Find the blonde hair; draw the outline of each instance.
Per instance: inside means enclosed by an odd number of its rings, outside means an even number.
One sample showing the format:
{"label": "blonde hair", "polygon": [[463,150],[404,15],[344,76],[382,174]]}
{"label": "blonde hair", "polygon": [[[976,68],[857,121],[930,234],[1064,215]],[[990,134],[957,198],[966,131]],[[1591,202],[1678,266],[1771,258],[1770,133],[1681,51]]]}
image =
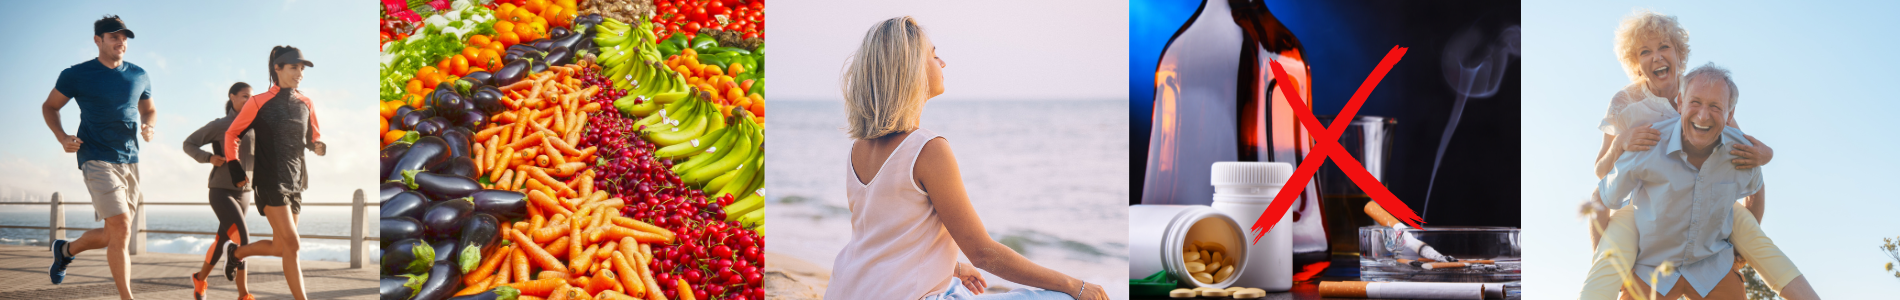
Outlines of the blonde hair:
{"label": "blonde hair", "polygon": [[1676,17],[1664,15],[1647,9],[1638,9],[1622,20],[1615,33],[1614,50],[1627,75],[1634,81],[1642,79],[1644,71],[1640,65],[1638,52],[1644,45],[1640,44],[1649,39],[1659,36],[1676,48],[1678,54],[1676,66],[1683,66],[1691,52],[1688,44],[1689,34],[1677,21]]}
{"label": "blonde hair", "polygon": [[915,129],[929,89],[926,66],[929,45],[922,28],[909,16],[887,19],[875,25],[866,33],[861,45],[848,62],[841,80],[849,124],[848,135],[854,139],[872,139]]}

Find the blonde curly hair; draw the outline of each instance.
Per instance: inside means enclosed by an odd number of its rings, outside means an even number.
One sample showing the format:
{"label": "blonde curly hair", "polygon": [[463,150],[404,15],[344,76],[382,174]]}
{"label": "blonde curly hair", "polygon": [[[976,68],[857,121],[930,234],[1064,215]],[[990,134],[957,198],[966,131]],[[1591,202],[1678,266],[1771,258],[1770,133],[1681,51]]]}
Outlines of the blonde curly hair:
{"label": "blonde curly hair", "polygon": [[1677,48],[1679,61],[1674,64],[1679,67],[1684,65],[1691,52],[1688,32],[1680,26],[1675,16],[1664,15],[1647,9],[1638,9],[1622,20],[1615,33],[1614,50],[1620,63],[1632,81],[1640,80],[1644,77],[1638,52],[1645,46],[1640,43],[1659,36]]}
{"label": "blonde curly hair", "polygon": [[921,26],[908,15],[882,21],[872,27],[865,35],[861,45],[848,62],[841,83],[849,122],[848,135],[854,139],[866,140],[912,130],[917,126],[930,87],[926,67],[930,44]]}

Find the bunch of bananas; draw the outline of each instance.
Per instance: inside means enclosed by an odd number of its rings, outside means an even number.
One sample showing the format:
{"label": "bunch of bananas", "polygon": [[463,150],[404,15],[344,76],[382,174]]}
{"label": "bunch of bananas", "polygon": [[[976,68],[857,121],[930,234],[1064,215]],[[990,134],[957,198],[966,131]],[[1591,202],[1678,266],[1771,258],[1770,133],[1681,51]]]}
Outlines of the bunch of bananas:
{"label": "bunch of bananas", "polygon": [[628,89],[627,97],[638,97],[673,92],[684,92],[688,85],[685,77],[667,68],[655,42],[657,38],[653,33],[653,23],[645,20],[638,21],[637,26],[621,23],[612,19],[607,19],[595,27],[599,32],[594,39],[601,53],[597,57],[597,62],[607,69],[607,77],[613,79],[615,89]]}
{"label": "bunch of bananas", "polygon": [[[710,198],[715,199],[729,195],[736,200],[725,208],[728,220],[735,220],[747,224],[758,224],[763,219],[763,198],[758,191],[763,185],[763,128],[749,111],[733,107],[732,119],[729,123],[720,107],[704,99],[711,96],[706,92],[690,89],[681,97],[659,97],[629,106],[652,106],[659,107],[634,124],[646,128],[645,138],[661,147],[653,153],[657,158],[669,159],[676,162],[671,170],[688,186],[697,186]],[[634,110],[623,108],[624,111],[637,114]],[[629,101],[617,101],[618,106]]]}

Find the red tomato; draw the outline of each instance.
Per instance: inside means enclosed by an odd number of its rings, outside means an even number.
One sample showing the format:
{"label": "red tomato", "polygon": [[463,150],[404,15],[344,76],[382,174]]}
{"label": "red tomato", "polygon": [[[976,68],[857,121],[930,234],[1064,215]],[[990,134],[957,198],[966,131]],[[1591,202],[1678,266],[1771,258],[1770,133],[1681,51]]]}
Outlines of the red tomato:
{"label": "red tomato", "polygon": [[749,31],[747,32],[740,37],[743,39],[747,39],[758,38],[760,35],[756,32]]}
{"label": "red tomato", "polygon": [[707,10],[703,7],[694,7],[691,14],[692,14],[691,18],[695,21],[703,21],[708,18],[708,14]]}
{"label": "red tomato", "polygon": [[688,22],[684,27],[685,31],[690,33],[694,33],[698,32],[701,27],[699,22],[695,21],[696,22]]}
{"label": "red tomato", "polygon": [[743,30],[745,21],[741,20],[737,22],[730,23],[726,26],[724,30],[727,31],[739,32]]}

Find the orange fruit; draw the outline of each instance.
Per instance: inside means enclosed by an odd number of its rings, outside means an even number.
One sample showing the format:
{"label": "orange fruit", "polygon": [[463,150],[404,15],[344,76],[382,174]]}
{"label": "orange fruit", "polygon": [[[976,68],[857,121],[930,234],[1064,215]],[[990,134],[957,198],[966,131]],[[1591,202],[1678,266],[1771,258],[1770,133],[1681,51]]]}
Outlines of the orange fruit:
{"label": "orange fruit", "polygon": [[[453,74],[455,69],[453,67],[452,57],[446,57],[437,63],[436,67],[438,76],[442,76],[446,75]],[[443,80],[438,80],[439,83]]]}
{"label": "orange fruit", "polygon": [[507,21],[497,21],[492,27],[497,33],[496,39],[499,39],[499,33],[503,33],[514,32],[514,27],[517,25],[513,22]]}
{"label": "orange fruit", "polygon": [[537,16],[538,10],[534,11],[529,10],[525,9],[518,9],[511,13],[511,21],[518,22],[527,22],[533,19],[533,17]]}
{"label": "orange fruit", "polygon": [[548,6],[548,2],[545,0],[529,0],[524,7],[530,12],[539,13]]}
{"label": "orange fruit", "polygon": [[492,40],[486,35],[472,35],[469,41],[469,45],[478,47],[485,46]]}
{"label": "orange fruit", "polygon": [[735,103],[744,101],[743,99],[748,99],[740,89],[736,87],[728,88],[726,95],[727,99],[732,99]]}
{"label": "orange fruit", "polygon": [[723,71],[716,65],[712,65],[708,64],[710,65],[705,65],[701,72],[702,75],[723,75]]}
{"label": "orange fruit", "polygon": [[452,57],[452,66],[454,71],[452,74],[460,75],[464,75],[468,73],[469,66],[469,62],[466,56],[457,54],[459,55]]}
{"label": "orange fruit", "polygon": [[[487,45],[487,49],[492,50],[499,52],[505,51],[506,45],[498,39]],[[500,56],[489,55],[492,57],[498,57]]]}
{"label": "orange fruit", "polygon": [[425,89],[434,87],[438,84],[436,74],[438,72],[437,68],[430,66],[424,66],[418,70],[415,77],[421,85],[419,88]]}
{"label": "orange fruit", "polygon": [[514,32],[511,31],[507,32],[501,32],[498,36],[499,43],[503,44],[504,47],[493,47],[496,48],[500,48],[505,49],[505,45],[511,45],[518,44],[519,40],[518,35]]}
{"label": "orange fruit", "polygon": [[554,5],[561,7],[566,11],[571,12],[577,10],[577,1],[573,0],[554,0]]}
{"label": "orange fruit", "polygon": [[741,74],[745,69],[741,64],[733,63],[735,64],[730,64],[728,69],[728,74],[735,75]]}
{"label": "orange fruit", "polygon": [[418,79],[413,78],[405,84],[404,92],[409,93],[417,93],[422,87],[422,82]]}
{"label": "orange fruit", "polygon": [[558,6],[550,6],[541,12],[538,16],[548,21],[552,26],[565,27],[567,23],[560,19],[564,9]]}
{"label": "orange fruit", "polygon": [[480,50],[480,55],[484,68],[498,69],[501,67],[500,56],[498,55],[500,51],[485,48]]}
{"label": "orange fruit", "polygon": [[503,15],[503,13],[514,10],[518,7],[512,3],[501,3],[496,11],[498,16]]}

